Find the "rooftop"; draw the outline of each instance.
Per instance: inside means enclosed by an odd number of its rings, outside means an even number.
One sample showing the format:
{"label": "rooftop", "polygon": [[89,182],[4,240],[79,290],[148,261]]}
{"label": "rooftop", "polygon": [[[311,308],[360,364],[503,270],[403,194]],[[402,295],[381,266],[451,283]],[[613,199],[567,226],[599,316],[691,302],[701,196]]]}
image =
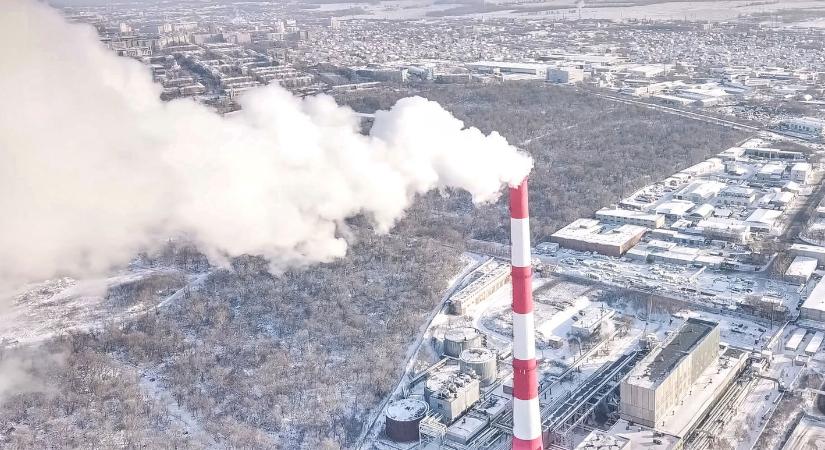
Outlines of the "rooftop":
{"label": "rooftop", "polygon": [[410,398],[405,398],[393,402],[389,404],[386,410],[386,416],[391,419],[398,421],[410,421],[419,419],[427,413],[428,407],[427,403],[421,400]]}
{"label": "rooftop", "polygon": [[611,245],[621,245],[636,236],[649,230],[644,227],[626,224],[613,228],[604,227],[598,220],[592,219],[579,219],[554,233],[552,237],[567,239],[574,239],[587,242]]}
{"label": "rooftop", "polygon": [[604,432],[597,430],[593,430],[579,445],[575,446],[575,450],[622,450],[630,447],[630,440],[620,436],[605,434]]}
{"label": "rooftop", "polygon": [[821,311],[825,311],[825,278],[819,281],[802,305],[801,308],[812,310]]}
{"label": "rooftop", "polygon": [[689,318],[665,346],[647,356],[631,374],[631,378],[635,378],[641,381],[646,380],[655,386],[659,384],[685,356],[689,354],[699,342],[707,336],[718,324],[713,322],[695,318]]}

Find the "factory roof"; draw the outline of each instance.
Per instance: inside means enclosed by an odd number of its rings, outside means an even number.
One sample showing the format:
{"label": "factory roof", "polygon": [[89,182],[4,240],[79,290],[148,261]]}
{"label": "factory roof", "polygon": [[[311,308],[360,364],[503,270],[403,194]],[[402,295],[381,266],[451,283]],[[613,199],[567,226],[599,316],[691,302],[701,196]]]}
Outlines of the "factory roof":
{"label": "factory roof", "polygon": [[574,450],[622,450],[630,447],[630,440],[620,436],[606,434],[603,432],[598,430],[594,430],[578,445],[576,446]]}
{"label": "factory roof", "polygon": [[656,207],[656,212],[661,214],[681,216],[685,214],[689,210],[695,206],[695,203],[685,200],[672,200],[663,203]]}
{"label": "factory roof", "polygon": [[708,410],[724,388],[731,381],[735,374],[744,364],[748,356],[747,352],[729,347],[719,357],[719,364],[711,364],[706,367],[684,395],[679,405],[673,407],[674,414],[666,414],[663,418],[664,424],[656,427],[658,431],[684,438],[703,416],[700,412]]}
{"label": "factory roof", "polygon": [[488,61],[480,61],[466,64],[471,67],[482,68],[492,67],[496,68],[515,69],[543,70],[547,70],[548,64],[529,63],[502,62]]}
{"label": "factory roof", "polygon": [[452,424],[448,429],[447,434],[453,440],[466,443],[468,441],[482,430],[487,425],[488,421],[487,419],[468,415]]}
{"label": "factory roof", "polygon": [[707,217],[711,215],[714,209],[713,205],[705,203],[696,207],[691,211],[689,215],[693,216],[702,217]]}
{"label": "factory roof", "polygon": [[816,270],[818,264],[818,260],[814,258],[803,256],[797,256],[789,266],[785,273],[786,276],[793,277],[810,277],[812,273]]}
{"label": "factory roof", "polygon": [[749,197],[756,193],[755,189],[743,186],[733,185],[735,186],[728,186],[721,190],[719,194],[720,196],[739,197]]}
{"label": "factory roof", "polygon": [[601,224],[598,220],[592,219],[579,219],[558,231],[551,236],[558,238],[571,239],[594,243],[610,245],[620,245],[649,230],[647,228],[639,226],[625,224],[614,228],[608,228]]}
{"label": "factory roof", "polygon": [[510,269],[509,265],[504,264],[492,259],[481,265],[473,274],[476,278],[471,282],[465,286],[458,292],[451,296],[451,301],[460,302],[466,298],[473,295],[480,289],[486,286],[494,280],[499,279],[509,273]]}
{"label": "factory roof", "polygon": [[806,244],[792,244],[790,250],[793,252],[802,252],[815,254],[819,254],[825,256],[825,247],[818,246]]}
{"label": "factory roof", "polygon": [[695,195],[704,198],[709,198],[719,193],[726,185],[723,183],[717,181],[703,180],[698,180],[691,183],[680,191],[678,194],[681,196]]}
{"label": "factory roof", "polygon": [[819,281],[800,308],[805,309],[825,312],[825,277]]}
{"label": "factory roof", "polygon": [[654,221],[660,220],[661,215],[637,211],[618,208],[602,208],[596,212],[596,217],[602,216],[626,219],[634,219]]}
{"label": "factory roof", "polygon": [[689,354],[699,342],[707,336],[718,324],[713,322],[695,318],[689,318],[684,324],[674,335],[669,342],[660,349],[647,356],[631,374],[631,378],[636,384],[658,386],[683,358]]}
{"label": "factory roof", "polygon": [[776,219],[783,213],[780,211],[769,209],[760,209],[762,208],[756,210],[747,217],[746,222],[753,224],[762,224],[768,227],[772,227]]}
{"label": "factory roof", "polygon": [[625,448],[620,447],[621,450],[667,450],[674,449],[680,442],[682,438],[665,433],[653,430],[649,428],[635,424],[631,425],[626,419],[620,419],[607,431],[607,435],[619,437],[629,440],[630,446]]}

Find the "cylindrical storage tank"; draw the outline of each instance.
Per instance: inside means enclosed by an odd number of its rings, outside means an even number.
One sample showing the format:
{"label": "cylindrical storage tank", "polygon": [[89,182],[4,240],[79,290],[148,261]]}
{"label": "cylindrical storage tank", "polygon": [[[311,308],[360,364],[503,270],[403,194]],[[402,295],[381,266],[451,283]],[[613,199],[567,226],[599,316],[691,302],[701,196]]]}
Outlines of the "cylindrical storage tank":
{"label": "cylindrical storage tank", "polygon": [[417,441],[419,438],[419,424],[426,414],[428,410],[428,404],[421,400],[410,398],[405,398],[390,403],[386,410],[385,433],[390,440],[397,442],[404,442]]}
{"label": "cylindrical storage tank", "polygon": [[463,351],[460,356],[460,370],[465,373],[469,373],[474,372],[479,379],[482,386],[487,386],[493,383],[497,378],[497,356],[492,350],[485,348],[471,348]]}
{"label": "cylindrical storage tank", "polygon": [[472,327],[458,327],[446,331],[444,341],[444,354],[458,359],[463,351],[470,348],[477,348],[482,346],[482,335],[480,331]]}

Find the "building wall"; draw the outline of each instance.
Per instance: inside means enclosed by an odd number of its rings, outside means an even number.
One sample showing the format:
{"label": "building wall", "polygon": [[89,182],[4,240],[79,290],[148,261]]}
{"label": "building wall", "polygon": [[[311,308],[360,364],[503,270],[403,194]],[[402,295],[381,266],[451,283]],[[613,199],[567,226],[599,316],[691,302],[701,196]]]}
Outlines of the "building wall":
{"label": "building wall", "polygon": [[656,215],[655,219],[651,218],[650,219],[641,217],[626,217],[614,215],[607,212],[596,212],[596,218],[605,222],[623,224],[642,226],[650,228],[659,228],[663,226],[665,222],[665,217],[662,215]]}
{"label": "building wall", "polygon": [[431,413],[442,415],[442,421],[447,424],[451,423],[480,399],[480,385],[478,379],[474,379],[457,390],[455,397],[447,398],[440,398],[433,395],[429,397],[429,402]]}
{"label": "building wall", "polygon": [[585,252],[595,252],[607,256],[620,257],[640,241],[644,233],[640,233],[632,237],[620,244],[609,244],[555,236],[551,236],[551,241],[558,243],[561,247],[573,250]]}
{"label": "building wall", "polygon": [[800,318],[804,320],[809,320],[821,322],[825,322],[825,311],[817,309],[802,307],[800,310]]}
{"label": "building wall", "polygon": [[693,384],[703,371],[718,358],[719,353],[720,331],[717,325],[694,348],[689,354],[682,358],[666,377],[657,386],[636,384],[627,380],[623,381],[620,387],[620,413],[622,418],[650,427],[660,426],[662,419],[681,399],[691,388]]}

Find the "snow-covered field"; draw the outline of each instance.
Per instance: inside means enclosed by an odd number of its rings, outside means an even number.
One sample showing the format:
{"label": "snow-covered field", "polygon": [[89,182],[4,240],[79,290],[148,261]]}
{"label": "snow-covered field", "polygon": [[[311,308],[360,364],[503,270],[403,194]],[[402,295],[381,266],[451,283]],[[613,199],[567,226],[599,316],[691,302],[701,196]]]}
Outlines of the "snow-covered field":
{"label": "snow-covered field", "polygon": [[121,320],[125,317],[140,313],[158,305],[155,301],[162,303],[172,300],[181,294],[182,289],[175,289],[168,292],[161,291],[153,292],[152,299],[131,304],[120,305],[106,298],[109,287],[135,282],[151,276],[184,276],[174,269],[138,269],[103,278],[81,279],[61,278],[30,285],[3,299],[3,316],[0,322],[0,342],[11,343],[25,343],[40,342],[58,334],[74,330],[89,330],[107,323]]}

